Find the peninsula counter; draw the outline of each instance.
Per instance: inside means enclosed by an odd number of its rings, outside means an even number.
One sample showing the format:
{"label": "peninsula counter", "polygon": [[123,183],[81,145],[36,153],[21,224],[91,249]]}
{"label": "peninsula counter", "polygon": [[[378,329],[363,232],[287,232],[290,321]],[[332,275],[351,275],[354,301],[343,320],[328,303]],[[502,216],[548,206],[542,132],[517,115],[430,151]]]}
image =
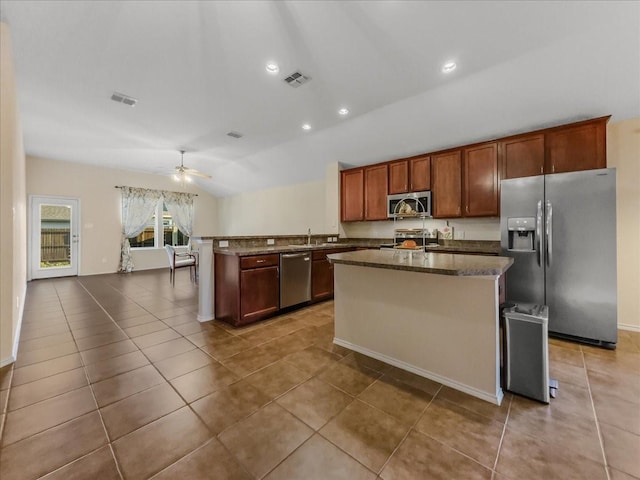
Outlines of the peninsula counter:
{"label": "peninsula counter", "polygon": [[513,260],[507,257],[430,253],[396,250],[364,250],[328,255],[329,261],[334,264],[335,343],[488,401],[499,405],[503,397],[500,382],[499,299],[499,278],[511,265]]}

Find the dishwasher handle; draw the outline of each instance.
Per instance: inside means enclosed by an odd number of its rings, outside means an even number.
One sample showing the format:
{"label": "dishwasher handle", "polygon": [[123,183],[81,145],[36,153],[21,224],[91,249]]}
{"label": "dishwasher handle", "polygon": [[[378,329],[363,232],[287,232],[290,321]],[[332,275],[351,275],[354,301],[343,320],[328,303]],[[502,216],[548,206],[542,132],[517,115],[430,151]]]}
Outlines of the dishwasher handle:
{"label": "dishwasher handle", "polygon": [[286,259],[293,258],[305,257],[304,261],[305,260],[306,261],[310,260],[310,255],[307,253],[296,253],[292,254],[281,254],[282,258],[288,258]]}

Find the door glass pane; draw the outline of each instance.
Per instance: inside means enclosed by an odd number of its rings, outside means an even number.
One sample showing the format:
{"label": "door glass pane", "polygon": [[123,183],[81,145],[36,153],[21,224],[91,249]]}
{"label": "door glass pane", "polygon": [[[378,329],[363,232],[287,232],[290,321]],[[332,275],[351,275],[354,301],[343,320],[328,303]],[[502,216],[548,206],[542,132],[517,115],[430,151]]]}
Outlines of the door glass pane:
{"label": "door glass pane", "polygon": [[41,205],[40,210],[40,247],[40,268],[54,268],[67,267],[71,265],[71,208],[68,206],[54,205]]}

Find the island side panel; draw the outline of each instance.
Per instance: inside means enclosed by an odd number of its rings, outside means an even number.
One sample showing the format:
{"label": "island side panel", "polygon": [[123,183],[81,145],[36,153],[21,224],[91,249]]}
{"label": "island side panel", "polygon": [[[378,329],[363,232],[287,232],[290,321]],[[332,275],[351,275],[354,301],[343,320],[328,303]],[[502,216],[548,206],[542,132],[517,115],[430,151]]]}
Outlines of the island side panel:
{"label": "island side panel", "polygon": [[482,276],[452,276],[337,264],[334,271],[335,285],[335,343],[378,358],[488,401],[499,404],[502,399],[499,375],[498,278]]}

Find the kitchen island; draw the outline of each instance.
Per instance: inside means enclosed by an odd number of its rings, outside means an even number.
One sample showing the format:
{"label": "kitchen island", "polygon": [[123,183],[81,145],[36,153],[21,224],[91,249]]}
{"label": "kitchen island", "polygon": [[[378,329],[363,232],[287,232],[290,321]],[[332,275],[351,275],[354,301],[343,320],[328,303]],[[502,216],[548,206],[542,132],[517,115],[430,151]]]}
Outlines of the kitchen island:
{"label": "kitchen island", "polygon": [[499,278],[514,263],[510,257],[426,253],[408,250],[367,250],[328,255],[329,261],[334,264],[335,338],[334,343],[428,378],[482,399],[499,405],[503,397],[500,382],[499,298]]}

